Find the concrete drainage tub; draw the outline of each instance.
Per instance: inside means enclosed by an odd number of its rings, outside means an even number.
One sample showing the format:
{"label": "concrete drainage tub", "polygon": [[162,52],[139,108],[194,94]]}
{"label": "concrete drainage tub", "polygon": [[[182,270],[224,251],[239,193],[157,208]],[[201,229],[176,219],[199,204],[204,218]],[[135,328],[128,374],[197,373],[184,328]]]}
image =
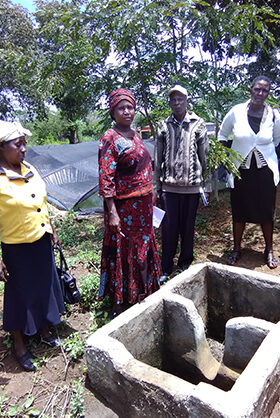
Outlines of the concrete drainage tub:
{"label": "concrete drainage tub", "polygon": [[[211,263],[193,265],[139,305],[133,306],[114,320],[97,331],[88,339],[86,347],[89,380],[95,394],[103,400],[121,417],[229,417],[269,417],[278,398],[280,363],[280,323],[275,325],[279,320],[280,285],[276,277],[238,268]],[[223,348],[223,361],[219,360],[209,345],[210,339]]]}

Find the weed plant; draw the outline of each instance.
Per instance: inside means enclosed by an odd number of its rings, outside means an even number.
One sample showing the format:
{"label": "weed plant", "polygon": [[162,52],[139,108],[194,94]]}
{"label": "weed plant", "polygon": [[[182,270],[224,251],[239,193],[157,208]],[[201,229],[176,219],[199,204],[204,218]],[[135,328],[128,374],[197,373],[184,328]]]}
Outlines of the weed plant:
{"label": "weed plant", "polygon": [[0,416],[4,417],[35,417],[40,416],[41,412],[40,410],[35,409],[33,405],[35,400],[33,395],[29,393],[24,403],[19,405],[9,405],[8,403],[8,399],[5,391],[4,394],[0,396]]}
{"label": "weed plant", "polygon": [[91,321],[89,329],[89,334],[93,333],[94,332],[99,328],[104,325],[110,322],[108,311],[104,310],[99,310],[97,311],[95,310],[90,313]]}
{"label": "weed plant", "polygon": [[73,360],[75,361],[82,357],[84,353],[84,341],[80,338],[79,333],[80,332],[75,332],[65,339],[63,344],[63,348],[65,352],[66,352],[68,356],[70,361]]}
{"label": "weed plant", "polygon": [[82,382],[82,381],[81,377],[80,379],[76,380],[73,381],[72,386],[72,395],[70,405],[70,418],[75,418],[79,417],[80,418],[84,417],[84,400],[83,396],[84,390]]}
{"label": "weed plant", "polygon": [[91,310],[95,305],[97,301],[98,290],[99,286],[99,275],[96,273],[91,273],[93,274],[89,274],[85,277],[83,276],[81,277],[79,289],[81,294],[80,304],[83,308],[87,310]]}
{"label": "weed plant", "polygon": [[93,241],[96,232],[94,223],[89,224],[86,220],[79,220],[74,210],[67,211],[67,215],[62,218],[55,220],[55,226],[57,230],[59,236],[62,242],[63,248],[74,249],[78,249],[79,251],[79,246],[84,246],[88,249],[89,240]]}
{"label": "weed plant", "polygon": [[196,217],[195,225],[195,229],[197,232],[198,230],[200,234],[207,235],[209,232],[209,221],[207,216],[202,215],[198,213]]}
{"label": "weed plant", "polygon": [[67,214],[66,216],[59,220],[55,220],[55,226],[57,230],[59,236],[62,242],[63,248],[71,248],[76,246],[77,242],[77,238],[79,233],[79,229],[78,224],[73,220],[75,220],[76,216],[74,211],[70,210]]}

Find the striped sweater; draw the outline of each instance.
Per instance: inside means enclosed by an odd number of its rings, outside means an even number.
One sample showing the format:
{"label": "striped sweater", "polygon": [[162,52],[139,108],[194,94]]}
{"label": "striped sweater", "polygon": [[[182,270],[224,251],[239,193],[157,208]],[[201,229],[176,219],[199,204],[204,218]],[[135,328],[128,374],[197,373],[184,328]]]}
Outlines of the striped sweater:
{"label": "striped sweater", "polygon": [[163,121],[160,125],[157,132],[155,151],[155,171],[157,191],[164,191],[178,193],[199,193],[199,188],[204,182],[203,173],[204,175],[206,167],[206,162],[209,146],[206,126],[202,118],[191,112],[187,112],[185,118],[181,123],[177,121],[173,114]]}

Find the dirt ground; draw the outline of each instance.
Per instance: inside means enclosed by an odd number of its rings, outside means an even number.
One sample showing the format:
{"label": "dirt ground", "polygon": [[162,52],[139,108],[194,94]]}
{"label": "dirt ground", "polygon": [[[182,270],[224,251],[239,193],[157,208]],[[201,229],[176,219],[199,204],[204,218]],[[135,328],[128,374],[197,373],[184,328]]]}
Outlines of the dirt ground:
{"label": "dirt ground", "polygon": [[[26,373],[18,366],[11,353],[7,348],[7,333],[0,329],[0,416],[7,416],[7,409],[3,408],[4,403],[1,399],[1,394],[6,392],[9,399],[9,406],[15,405],[22,408],[29,394],[35,398],[31,406],[41,411],[41,417],[57,417],[78,416],[105,418],[116,417],[114,413],[97,400],[90,390],[86,376],[86,369],[85,358],[72,362],[67,366],[67,357],[60,348],[53,349],[47,348],[42,344],[38,344],[34,341],[30,341],[32,349],[41,359],[39,369],[34,373]],[[213,201],[211,205],[199,208],[195,237],[195,262],[210,261],[225,264],[227,253],[232,247],[232,239],[229,197],[228,192],[222,192],[218,203]],[[250,269],[279,276],[280,272],[280,259],[277,269],[271,270],[265,265],[263,253],[264,243],[259,225],[247,225],[243,241],[243,247],[242,256],[237,265]],[[78,330],[85,339],[89,332],[90,312],[81,312],[78,307],[74,307],[70,313],[64,319],[63,326],[58,328],[59,335],[64,338]],[[76,396],[84,399],[84,415],[78,413],[70,415],[70,403],[71,395],[73,400],[73,382],[77,380],[81,377],[82,394]],[[280,258],[280,197],[278,193],[274,239],[274,248],[276,259]],[[72,271],[76,278],[87,273],[86,267],[80,264]],[[13,416],[31,416],[31,407],[27,407]],[[280,407],[278,402],[271,417],[275,418],[280,417]],[[1,322],[3,298],[1,296],[0,305],[0,324]]]}

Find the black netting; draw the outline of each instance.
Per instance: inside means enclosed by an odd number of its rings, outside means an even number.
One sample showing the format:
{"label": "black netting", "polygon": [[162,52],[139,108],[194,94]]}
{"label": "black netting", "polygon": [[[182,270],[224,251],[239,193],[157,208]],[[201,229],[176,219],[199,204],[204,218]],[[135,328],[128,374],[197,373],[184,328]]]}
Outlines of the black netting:
{"label": "black netting", "polygon": [[[36,146],[28,148],[26,154],[26,161],[35,166],[46,183],[48,195],[48,201],[52,203],[60,209],[68,210],[72,208],[76,209],[80,208],[84,211],[89,211],[93,210],[98,211],[102,209],[102,200],[98,198],[98,141],[94,141],[75,144],[52,145]],[[153,156],[154,143],[153,140],[145,140],[144,142],[149,152]]]}

